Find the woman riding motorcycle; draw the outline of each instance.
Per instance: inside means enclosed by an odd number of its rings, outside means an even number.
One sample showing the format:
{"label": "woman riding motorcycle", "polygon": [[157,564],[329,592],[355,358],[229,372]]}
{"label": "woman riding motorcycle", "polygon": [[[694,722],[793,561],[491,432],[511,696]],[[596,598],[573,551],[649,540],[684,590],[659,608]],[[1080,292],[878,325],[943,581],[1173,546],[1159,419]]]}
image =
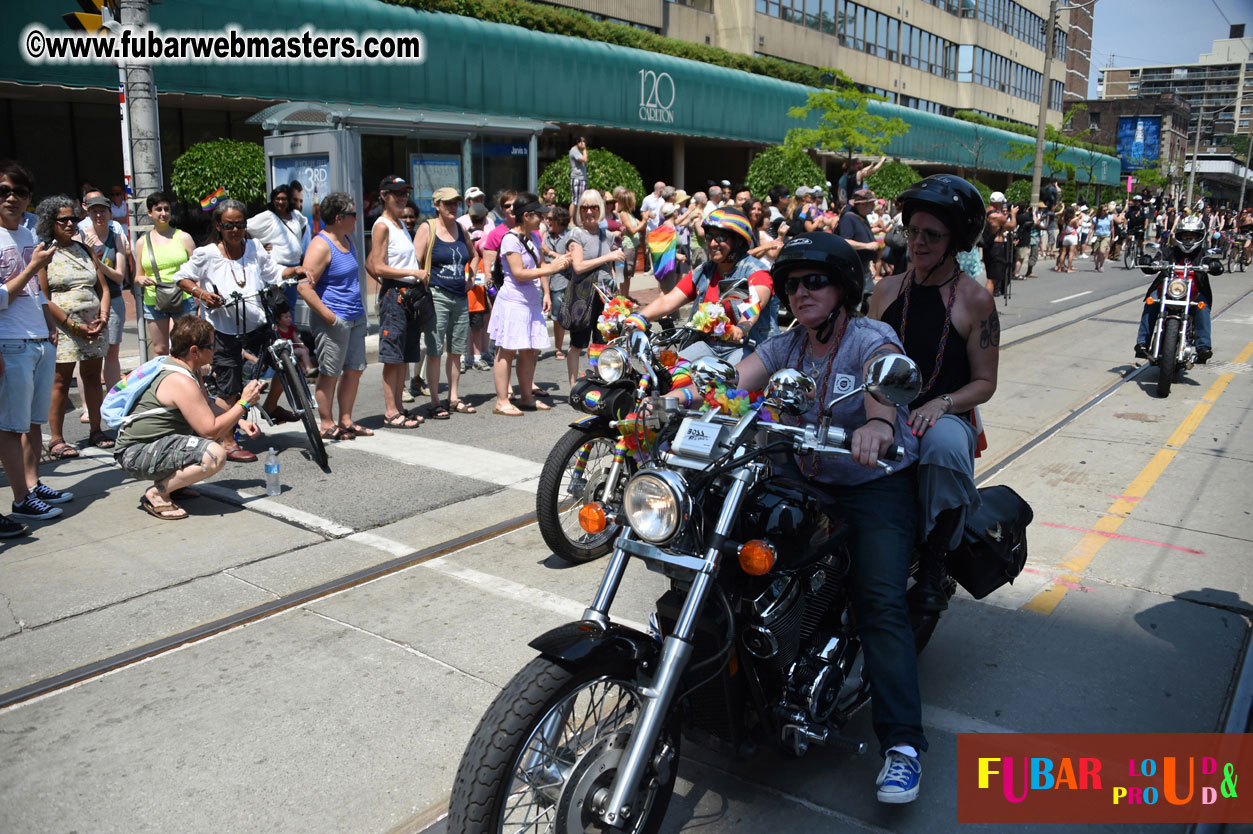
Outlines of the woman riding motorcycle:
{"label": "woman riding motorcycle", "polygon": [[[921,770],[920,753],[928,748],[923,732],[916,656],[905,592],[915,537],[915,476],[911,464],[917,460],[917,441],[908,425],[908,412],[865,395],[844,400],[831,413],[833,423],[856,429],[851,436],[852,458],[826,459],[799,457],[785,462],[779,470],[784,477],[802,477],[821,485],[839,502],[851,531],[853,596],[868,675],[874,682],[871,717],[885,763],[876,780],[879,801],[896,804],[910,802],[917,796]],[[856,253],[844,239],[826,232],[809,232],[794,238],[781,248],[771,273],[781,303],[789,307],[801,326],[769,339],[738,364],[739,388],[761,389],[776,370],[795,367],[814,379],[819,395],[801,421],[817,425],[830,398],[861,385],[870,363],[880,356],[902,351],[895,332],[884,323],[853,316],[862,297],[862,265]],[[894,474],[887,474],[875,463],[897,442],[905,448],[905,457]]]}
{"label": "woman riding motorcycle", "polygon": [[925,385],[910,407],[909,426],[920,441],[919,512],[921,572],[911,600],[922,611],[944,611],[948,599],[941,586],[944,554],[960,545],[967,511],[974,511],[981,502],[973,479],[977,437],[973,423],[973,408],[988,401],[996,390],[1000,326],[994,299],[982,283],[962,271],[955,256],[971,248],[983,232],[985,208],[978,190],[963,178],[936,174],[906,189],[899,197],[912,266],[908,272],[881,279],[872,296],[869,315],[890,325],[904,344],[905,353],[917,363]]}
{"label": "woman riding motorcycle", "polygon": [[[1201,264],[1205,253],[1206,228],[1203,219],[1194,215],[1180,220],[1165,253],[1168,261],[1176,265],[1185,263],[1196,266]],[[1194,274],[1196,290],[1204,304],[1194,311],[1194,332],[1197,352],[1196,362],[1204,365],[1212,355],[1211,326],[1211,310],[1213,299],[1208,273],[1199,271]],[[1147,292],[1134,351],[1137,358],[1148,358],[1148,342],[1161,304],[1149,302],[1150,297],[1155,302],[1160,301],[1163,286],[1167,277],[1174,273],[1168,267],[1155,276]]]}
{"label": "woman riding motorcycle", "polygon": [[[645,306],[638,314],[647,322],[673,314],[690,301],[722,303],[730,321],[737,325],[729,331],[729,341],[741,342],[746,331],[751,339],[761,343],[777,330],[779,300],[775,295],[770,275],[764,262],[748,254],[749,248],[757,245],[756,236],[746,215],[737,208],[719,208],[712,211],[703,223],[709,260],[680,281],[674,288]],[[722,293],[730,284],[746,282],[747,290],[757,303],[758,311],[745,311],[722,297]],[[695,354],[683,353],[688,358],[712,352],[734,362],[743,353],[739,345],[711,346]],[[693,305],[692,315],[696,314],[699,305]]]}

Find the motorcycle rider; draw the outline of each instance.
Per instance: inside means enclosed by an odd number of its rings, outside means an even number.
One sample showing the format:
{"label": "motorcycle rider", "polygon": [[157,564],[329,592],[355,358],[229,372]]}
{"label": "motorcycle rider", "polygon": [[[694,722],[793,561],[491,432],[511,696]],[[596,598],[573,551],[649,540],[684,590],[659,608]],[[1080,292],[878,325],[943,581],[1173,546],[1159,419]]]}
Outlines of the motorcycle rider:
{"label": "motorcycle rider", "polygon": [[[1200,266],[1205,255],[1206,226],[1203,219],[1195,214],[1180,220],[1164,254],[1171,264]],[[1194,308],[1194,331],[1198,364],[1205,364],[1212,355],[1211,330],[1211,310],[1213,299],[1208,272],[1198,271],[1194,274],[1195,296],[1205,303]],[[1148,345],[1152,329],[1155,325],[1165,283],[1174,273],[1168,265],[1156,275],[1148,288],[1134,351],[1137,358],[1148,358]]]}
{"label": "motorcycle rider", "polygon": [[960,544],[967,512],[976,509],[981,501],[973,479],[977,442],[973,408],[987,402],[996,391],[1000,327],[995,301],[983,284],[962,271],[955,254],[968,250],[983,232],[985,213],[981,196],[974,186],[960,177],[942,174],[929,177],[903,191],[899,198],[912,265],[908,272],[881,279],[871,299],[869,316],[889,324],[900,337],[906,354],[917,363],[925,385],[910,407],[909,424],[920,443],[918,504],[921,570],[910,600],[919,610],[937,612],[948,607],[942,584],[944,555]]}
{"label": "motorcycle rider", "polygon": [[[913,801],[918,793],[921,771],[920,754],[928,748],[922,727],[917,661],[905,592],[915,536],[915,479],[912,464],[917,458],[917,441],[909,427],[907,409],[882,404],[868,394],[843,400],[830,414],[835,424],[858,428],[851,435],[852,458],[797,457],[784,462],[775,472],[818,483],[838,501],[853,534],[850,542],[852,590],[868,675],[874,682],[871,717],[885,762],[876,780],[880,802],[899,804]],[[842,237],[822,231],[798,235],[781,248],[771,273],[782,304],[791,309],[800,326],[769,339],[738,364],[738,388],[759,389],[781,368],[796,368],[814,378],[819,395],[801,421],[815,425],[832,396],[861,385],[870,363],[877,357],[902,351],[896,335],[887,324],[855,315],[862,296],[862,264],[856,252]],[[875,462],[896,442],[907,452],[894,474],[887,475]]]}
{"label": "motorcycle rider", "polygon": [[[749,248],[757,245],[756,235],[746,215],[736,207],[713,209],[703,222],[709,260],[680,280],[675,287],[646,305],[638,314],[647,322],[671,315],[691,301],[722,302],[729,319],[736,324],[729,332],[731,341],[742,341],[746,330],[750,338],[760,343],[776,332],[779,303],[766,263],[748,254]],[[759,311],[743,311],[720,297],[720,285],[745,280],[750,295],[754,298]],[[727,350],[712,346],[713,353],[732,354],[740,348],[736,345]],[[692,314],[697,313],[697,305],[693,305]]]}

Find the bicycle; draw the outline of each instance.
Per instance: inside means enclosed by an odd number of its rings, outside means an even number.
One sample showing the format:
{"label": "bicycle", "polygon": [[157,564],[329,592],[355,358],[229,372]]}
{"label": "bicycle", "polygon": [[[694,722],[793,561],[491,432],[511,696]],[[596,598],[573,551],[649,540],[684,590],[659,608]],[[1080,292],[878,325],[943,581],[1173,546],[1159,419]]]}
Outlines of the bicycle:
{"label": "bicycle", "polygon": [[1143,253],[1140,235],[1135,233],[1128,233],[1128,240],[1124,242],[1123,255],[1123,259],[1124,269],[1130,270],[1136,268]]}
{"label": "bicycle", "polygon": [[[265,336],[267,343],[254,364],[248,380],[265,378],[267,371],[273,369],[283,383],[283,391],[291,411],[297,415],[304,427],[313,459],[324,472],[330,473],[327,454],[321,434],[319,419],[315,402],[304,375],[296,359],[291,341],[277,337],[277,320],[280,314],[274,310],[280,304],[287,305],[281,289],[297,284],[297,279],[287,279],[274,283],[262,291],[246,294],[231,292],[223,301],[223,307],[234,306],[242,329],[242,304],[252,298],[256,298],[265,315]],[[254,407],[260,411],[269,425],[274,426],[274,421],[260,405]]]}
{"label": "bicycle", "polygon": [[1237,267],[1243,273],[1249,263],[1249,255],[1245,245],[1250,236],[1246,234],[1235,234],[1230,239],[1227,251],[1226,270],[1233,273]]}

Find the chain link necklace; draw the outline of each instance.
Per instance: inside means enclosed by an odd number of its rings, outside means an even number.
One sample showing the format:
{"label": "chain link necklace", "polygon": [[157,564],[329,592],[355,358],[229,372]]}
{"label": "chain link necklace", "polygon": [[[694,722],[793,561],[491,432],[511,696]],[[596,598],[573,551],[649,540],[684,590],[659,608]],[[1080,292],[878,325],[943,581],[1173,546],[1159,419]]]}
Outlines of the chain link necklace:
{"label": "chain link necklace", "polygon": [[[833,363],[849,325],[850,320],[846,315],[843,325],[835,336],[830,350],[827,355],[823,377],[818,393],[817,401],[821,407],[825,407],[830,389],[831,375]],[[819,454],[812,456],[812,468],[808,470],[803,456],[795,455],[798,466],[805,477],[811,479],[816,477],[822,467],[822,458]],[[809,349],[809,341],[807,333],[802,340],[799,367],[804,371]],[[815,372],[822,363],[821,358],[814,357],[811,366]]]}
{"label": "chain link necklace", "polygon": [[[928,393],[936,381],[941,370],[948,338],[951,329],[952,311],[957,292],[956,280],[962,271],[959,264],[950,279],[937,286],[938,291],[948,284],[952,285],[948,301],[945,306],[945,319],[932,372],[929,379],[919,393],[919,397]],[[909,310],[911,291],[914,285],[915,270],[911,269],[904,280],[901,327],[898,333],[904,347]]]}

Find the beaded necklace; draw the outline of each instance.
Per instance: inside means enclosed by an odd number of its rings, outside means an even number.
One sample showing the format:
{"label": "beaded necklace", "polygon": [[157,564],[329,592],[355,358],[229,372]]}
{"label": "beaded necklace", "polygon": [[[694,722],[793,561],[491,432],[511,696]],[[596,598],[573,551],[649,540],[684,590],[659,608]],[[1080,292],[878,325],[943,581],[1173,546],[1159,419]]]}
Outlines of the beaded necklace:
{"label": "beaded necklace", "polygon": [[[823,377],[817,400],[821,407],[825,407],[830,388],[831,372],[833,364],[850,321],[846,315],[844,323],[836,335],[827,356]],[[807,471],[803,456],[797,455],[796,460],[802,474],[811,479],[817,476],[822,466],[822,457],[817,455],[813,456],[812,470]],[[806,334],[802,339],[801,350],[798,364],[803,372],[809,348],[809,340]],[[815,371],[821,362],[821,358],[815,358],[813,366]]]}
{"label": "beaded necklace", "polygon": [[[946,345],[951,328],[952,309],[954,304],[958,288],[954,282],[959,276],[961,272],[961,267],[957,266],[952,277],[936,288],[941,290],[945,285],[953,284],[950,295],[945,307],[945,317],[942,334],[939,344],[933,369],[929,379],[919,393],[919,397],[925,395],[933,386],[939,375],[943,362]],[[915,270],[911,269],[904,279],[902,314],[902,319],[899,333],[902,345],[904,345],[909,309],[911,290],[914,284]]]}

